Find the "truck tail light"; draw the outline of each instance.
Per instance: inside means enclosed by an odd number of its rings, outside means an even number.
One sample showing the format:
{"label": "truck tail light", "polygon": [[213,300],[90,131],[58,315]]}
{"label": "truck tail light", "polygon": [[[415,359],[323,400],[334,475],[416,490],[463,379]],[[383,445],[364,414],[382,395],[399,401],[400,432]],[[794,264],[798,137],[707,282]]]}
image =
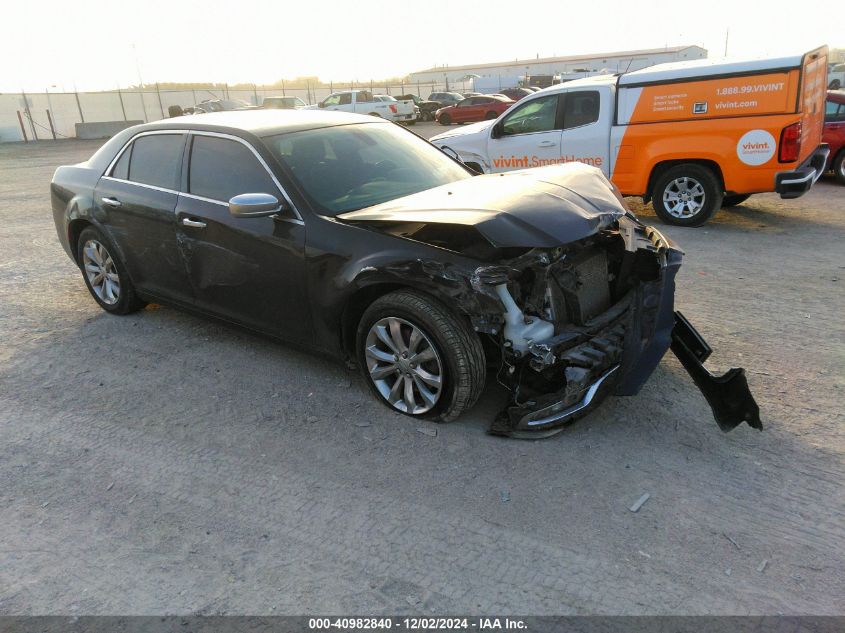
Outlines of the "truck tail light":
{"label": "truck tail light", "polygon": [[394,114],[398,112],[398,109],[396,105],[390,103],[389,108],[393,114],[394,112]]}
{"label": "truck tail light", "polygon": [[800,156],[802,123],[799,121],[784,128],[781,134],[779,152],[779,162],[784,163],[794,162],[798,160]]}

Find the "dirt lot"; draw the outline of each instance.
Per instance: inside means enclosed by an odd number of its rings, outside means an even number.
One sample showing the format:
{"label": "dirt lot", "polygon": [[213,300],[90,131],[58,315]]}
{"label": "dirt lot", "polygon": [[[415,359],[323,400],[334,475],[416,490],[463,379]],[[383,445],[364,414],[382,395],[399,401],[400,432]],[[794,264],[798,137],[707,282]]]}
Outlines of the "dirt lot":
{"label": "dirt lot", "polygon": [[[595,414],[548,441],[516,441],[490,437],[484,432],[505,394],[491,385],[478,406],[455,424],[436,427],[393,414],[371,398],[362,380],[346,368],[221,324],[157,306],[128,317],[108,317],[89,297],[80,275],[58,245],[49,208],[48,185],[55,166],[88,158],[97,143],[69,141],[0,147],[0,614],[312,613],[488,612],[529,614],[841,614],[845,589],[845,416],[845,190],[827,179],[799,201],[761,194],[737,209],[724,210],[704,229],[664,228],[688,253],[680,277],[677,303],[716,349],[710,367],[746,366],[767,429],[761,434],[745,426],[728,435],[719,432],[706,404],[674,357],[667,357],[637,398],[610,398]],[[647,491],[652,496],[636,514],[628,508]],[[657,222],[650,208],[634,205],[647,222]],[[432,135],[441,129],[429,124],[417,130]]]}

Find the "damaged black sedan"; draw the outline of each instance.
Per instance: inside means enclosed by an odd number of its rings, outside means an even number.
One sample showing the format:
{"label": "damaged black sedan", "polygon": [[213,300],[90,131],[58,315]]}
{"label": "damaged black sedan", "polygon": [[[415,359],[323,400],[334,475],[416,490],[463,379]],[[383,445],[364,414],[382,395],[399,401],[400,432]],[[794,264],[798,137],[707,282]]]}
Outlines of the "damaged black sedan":
{"label": "damaged black sedan", "polygon": [[108,141],[87,163],[58,168],[51,187],[53,213],[59,237],[97,303],[111,314],[128,314],[153,301],[205,313],[357,364],[378,400],[404,414],[440,421],[453,420],[477,401],[489,374],[510,389],[510,402],[492,423],[491,433],[517,437],[550,435],[595,406],[606,394],[635,395],[670,347],[707,399],[723,431],[744,422],[761,429],[759,412],[740,368],[716,377],[702,366],[711,349],[673,305],[674,281],[683,253],[655,229],[641,224],[628,210],[615,188],[598,170],[577,163],[481,177],[404,128],[371,117],[318,111],[250,111],[191,116],[129,128]]}

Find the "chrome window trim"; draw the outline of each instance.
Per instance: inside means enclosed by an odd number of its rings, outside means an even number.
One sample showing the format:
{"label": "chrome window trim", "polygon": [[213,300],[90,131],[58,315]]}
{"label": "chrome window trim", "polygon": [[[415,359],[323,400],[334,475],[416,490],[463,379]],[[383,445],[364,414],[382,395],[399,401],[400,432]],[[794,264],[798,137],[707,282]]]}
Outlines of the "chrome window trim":
{"label": "chrome window trim", "polygon": [[147,188],[158,191],[180,195],[228,207],[228,201],[222,201],[199,196],[186,192],[182,192],[134,181],[117,178],[110,175],[126,149],[138,138],[145,136],[164,134],[182,134],[190,136],[205,136],[221,138],[238,142],[246,146],[252,153],[265,170],[296,217],[292,218],[279,217],[278,219],[304,224],[302,216],[287,193],[266,162],[251,143],[242,138],[231,134],[204,130],[167,129],[165,130],[151,130],[140,132],[132,136],[124,145],[107,167],[101,178]]}
{"label": "chrome window trim", "polygon": [[124,145],[115,157],[110,163],[101,177],[107,177],[113,180],[145,186],[160,190],[172,191],[146,184],[112,177],[111,174],[116,164],[126,150],[132,143],[136,139],[145,136],[160,134],[187,134],[188,130],[149,130],[133,135]]}
{"label": "chrome window trim", "polygon": [[104,175],[100,178],[102,179],[128,184],[136,186],[150,189],[162,192],[180,195],[180,192],[173,190],[156,186],[138,182],[134,181],[127,180]]}

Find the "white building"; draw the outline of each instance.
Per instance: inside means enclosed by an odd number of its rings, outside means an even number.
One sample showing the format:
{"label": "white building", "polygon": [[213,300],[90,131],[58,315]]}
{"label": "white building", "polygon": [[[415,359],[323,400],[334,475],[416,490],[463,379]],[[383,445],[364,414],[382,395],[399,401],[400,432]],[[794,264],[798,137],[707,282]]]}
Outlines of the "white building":
{"label": "white building", "polygon": [[410,73],[411,82],[437,83],[441,84],[447,81],[450,83],[461,82],[469,75],[477,75],[481,77],[539,75],[564,75],[579,72],[592,72],[607,71],[613,73],[637,70],[660,63],[707,58],[707,50],[699,46],[679,46],[665,48],[559,57],[540,58],[494,63],[454,66],[440,66]]}

